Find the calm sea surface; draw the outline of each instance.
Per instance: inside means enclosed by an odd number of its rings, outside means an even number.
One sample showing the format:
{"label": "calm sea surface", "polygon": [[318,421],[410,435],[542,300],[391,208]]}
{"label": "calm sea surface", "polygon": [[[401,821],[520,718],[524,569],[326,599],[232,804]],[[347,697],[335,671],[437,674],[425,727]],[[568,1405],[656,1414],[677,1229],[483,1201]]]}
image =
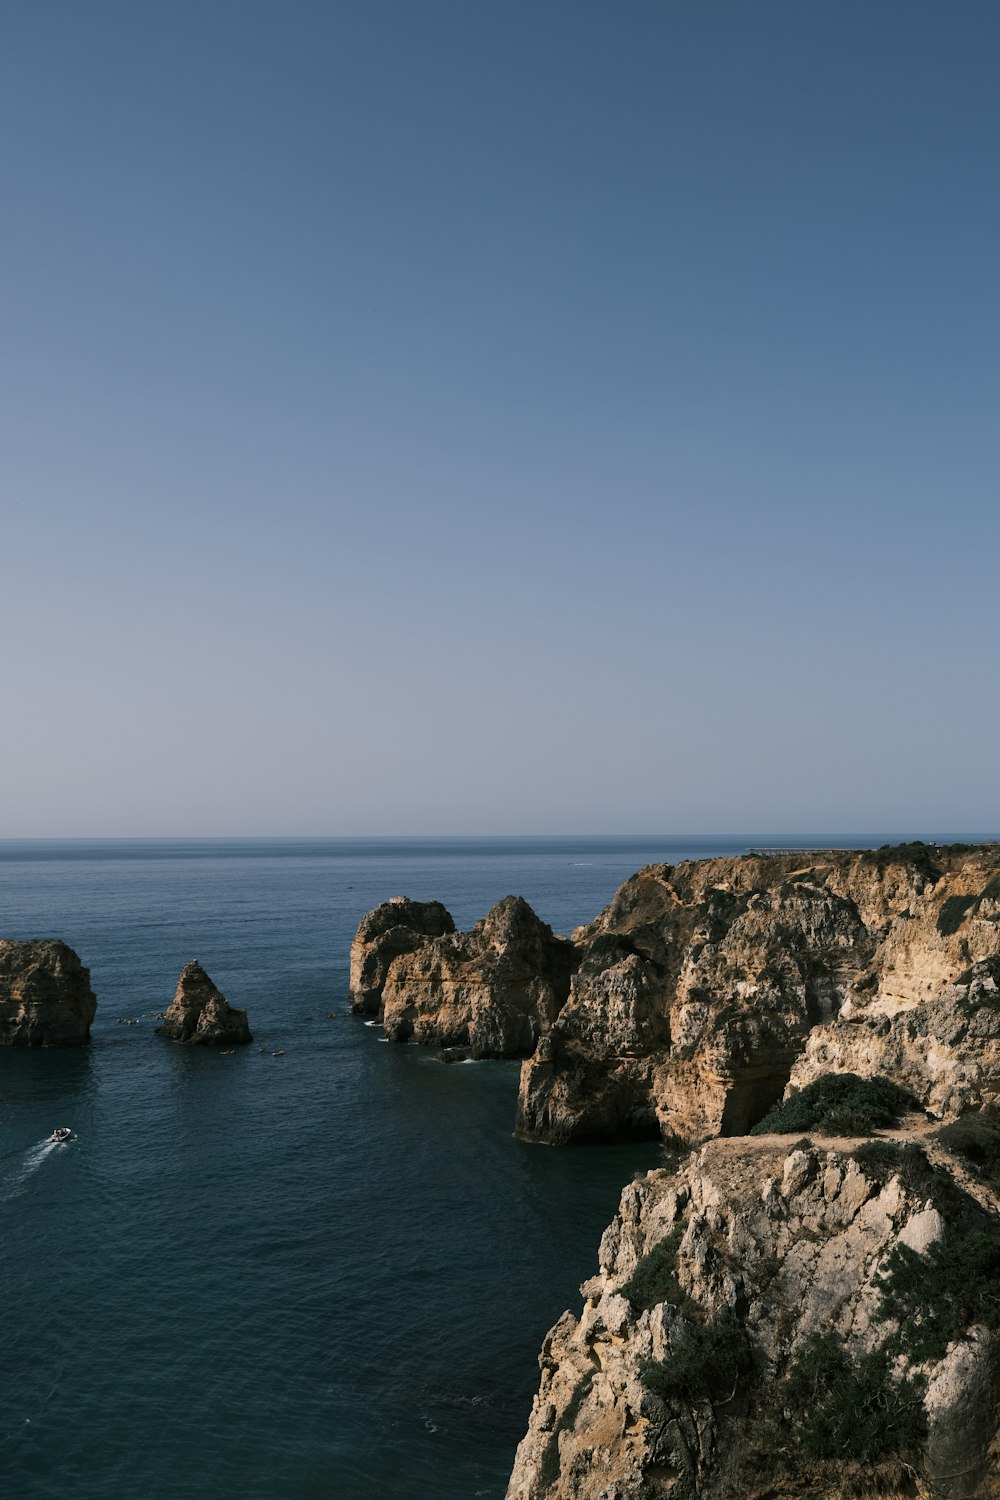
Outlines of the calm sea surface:
{"label": "calm sea surface", "polygon": [[[540,1340],[596,1267],[597,1240],[631,1174],[657,1163],[656,1145],[556,1150],[513,1140],[517,1064],[441,1065],[429,1051],[391,1046],[348,1010],[348,947],[362,913],[393,894],[442,899],[464,928],[508,892],[521,893],[558,932],[591,919],[640,864],[743,851],[745,841],[584,838],[544,840],[0,842],[0,936],[61,936],[89,964],[99,1007],[91,1047],[70,1052],[0,1049],[0,1495],[68,1500],[454,1500],[502,1496],[537,1381]],[[153,1013],[169,1002],[182,964],[197,957],[233,1003],[248,1009],[257,1045],[229,1058],[155,1038]],[[44,1138],[61,1123],[77,1132],[68,1147],[48,1148]]]}

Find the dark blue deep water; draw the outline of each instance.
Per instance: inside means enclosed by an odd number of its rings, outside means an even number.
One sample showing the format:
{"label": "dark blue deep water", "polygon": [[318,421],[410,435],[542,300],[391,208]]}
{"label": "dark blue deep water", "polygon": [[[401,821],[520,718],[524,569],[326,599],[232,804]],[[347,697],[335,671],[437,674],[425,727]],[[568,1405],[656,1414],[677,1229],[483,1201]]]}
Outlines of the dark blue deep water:
{"label": "dark blue deep water", "polygon": [[[522,894],[558,932],[591,919],[635,868],[654,860],[742,851],[743,842],[606,839],[0,843],[0,936],[61,936],[89,965],[99,1006],[91,1047],[68,1052],[0,1049],[0,1308],[0,1495],[74,1500],[466,1500],[502,1496],[537,1381],[540,1340],[596,1266],[597,1241],[629,1176],[657,1162],[656,1145],[556,1150],[513,1140],[517,1064],[441,1065],[429,1051],[392,1046],[347,1010],[348,947],[362,913],[393,894],[442,899],[463,927],[509,891]],[[190,1051],[153,1036],[153,1013],[170,1001],[181,966],[197,957],[233,1003],[248,1009],[254,1036],[285,1057]],[[45,1148],[44,1137],[64,1122],[77,1132],[69,1147]]]}

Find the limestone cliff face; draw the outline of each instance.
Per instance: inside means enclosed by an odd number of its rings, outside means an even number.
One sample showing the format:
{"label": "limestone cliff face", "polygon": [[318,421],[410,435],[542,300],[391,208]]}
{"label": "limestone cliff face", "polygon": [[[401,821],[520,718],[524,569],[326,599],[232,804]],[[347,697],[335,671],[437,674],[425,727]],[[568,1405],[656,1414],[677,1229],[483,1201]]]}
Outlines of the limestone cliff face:
{"label": "limestone cliff face", "polygon": [[924,1347],[911,1335],[921,1318],[901,1320],[886,1285],[897,1259],[914,1275],[936,1276],[975,1224],[977,1255],[1000,1234],[994,1197],[984,1188],[978,1201],[957,1190],[946,1166],[937,1166],[914,1185],[909,1169],[893,1170],[893,1143],[881,1142],[870,1163],[851,1141],[820,1149],[772,1137],[715,1140],[689,1156],[677,1171],[655,1171],[625,1188],[618,1215],[601,1240],[599,1273],[583,1286],[583,1312],[564,1314],[547,1335],[540,1358],[541,1382],[508,1489],[510,1500],[791,1500],[845,1500],[850,1494],[995,1500],[1000,1491],[997,1463],[997,1340],[988,1327],[961,1312]]}
{"label": "limestone cliff face", "polygon": [[686,1140],[742,1133],[786,1090],[830,1070],[892,1074],[942,1114],[983,1102],[1000,1088],[1000,996],[991,998],[1000,979],[1000,849],[985,847],[957,851],[905,845],[900,850],[713,860],[646,867],[624,885],[595,923],[572,934],[580,957],[565,1004],[522,1071],[517,1129],[526,1138],[567,1141],[649,1132]]}
{"label": "limestone cliff face", "polygon": [[192,960],[182,970],[174,998],[156,1032],[172,1040],[193,1045],[216,1045],[227,1046],[247,1044],[253,1040],[246,1013],[231,1006],[198,962]]}
{"label": "limestone cliff face", "polygon": [[532,1052],[542,1031],[552,1024],[567,996],[571,971],[577,959],[574,947],[565,939],[557,938],[520,897],[507,896],[467,933],[447,932],[395,957],[389,965],[382,991],[382,1017],[387,1035],[393,1040],[469,1047],[475,1056],[523,1056]]}
{"label": "limestone cliff face", "polygon": [[350,988],[353,1012],[379,1016],[382,1009],[382,995],[389,969],[396,958],[420,948],[430,939],[454,932],[454,922],[441,902],[417,902],[404,897],[395,897],[375,908],[363,917],[352,945],[350,957]]}
{"label": "limestone cliff face", "polygon": [[96,1012],[96,999],[91,988],[89,971],[70,947],[58,940],[0,941],[0,1045],[63,1046],[79,1045],[89,1041],[91,1024]]}
{"label": "limestone cliff face", "polygon": [[910,845],[888,850],[733,858],[646,867],[626,882],[595,922],[560,940],[518,898],[508,897],[469,933],[458,933],[441,903],[389,901],[364,917],[350,954],[354,1009],[381,1017],[391,1039],[470,1048],[478,1055],[532,1055],[523,1065],[516,1130],[523,1138],[563,1142],[658,1134],[685,1141],[742,1133],[792,1086],[832,1070],[895,1076],[939,1114],[983,1105],[1000,1089],[1000,848]]}

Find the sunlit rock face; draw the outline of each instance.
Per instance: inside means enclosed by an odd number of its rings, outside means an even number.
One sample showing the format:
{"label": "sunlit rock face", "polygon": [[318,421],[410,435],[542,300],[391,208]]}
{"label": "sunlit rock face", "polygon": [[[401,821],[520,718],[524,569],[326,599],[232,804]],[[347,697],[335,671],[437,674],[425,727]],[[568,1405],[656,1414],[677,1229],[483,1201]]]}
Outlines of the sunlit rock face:
{"label": "sunlit rock face", "polygon": [[830,1071],[893,1076],[941,1116],[986,1104],[1000,1089],[1000,848],[909,845],[893,849],[741,857],[645,867],[625,883],[597,919],[565,939],[556,937],[521,898],[507,897],[469,932],[459,933],[441,903],[394,899],[364,917],[351,951],[351,984],[354,1009],[381,1018],[389,1039],[468,1049],[479,1056],[524,1056],[516,1128],[521,1138],[560,1143],[658,1135],[685,1142],[746,1132],[789,1089]]}
{"label": "sunlit rock face", "polygon": [[191,961],[182,970],[173,1001],[165,1013],[163,1023],[156,1028],[156,1033],[174,1041],[195,1045],[217,1045],[222,1046],[245,1045],[253,1040],[246,1011],[233,1008],[197,961]]}
{"label": "sunlit rock face", "polygon": [[990,845],[957,850],[907,845],[894,850],[736,858],[647,867],[628,880],[596,922],[572,934],[580,956],[566,1003],[522,1070],[517,1128],[522,1137],[560,1142],[649,1133],[687,1141],[746,1132],[785,1091],[829,1071],[891,1075],[942,1116],[983,1105],[1000,1090],[1000,850]]}
{"label": "sunlit rock face", "polygon": [[382,1013],[382,995],[389,969],[396,958],[424,946],[429,940],[456,931],[453,919],[440,901],[418,902],[404,897],[394,897],[375,908],[363,917],[351,947],[350,962],[350,990],[353,1012],[377,1016]]}
{"label": "sunlit rock face", "polygon": [[44,939],[24,941],[0,940],[0,1045],[29,1046],[74,1046],[88,1043],[97,1003],[90,984],[90,973],[73,950],[61,941]]}
{"label": "sunlit rock face", "polygon": [[389,966],[382,992],[383,1025],[391,1040],[468,1047],[474,1056],[513,1057],[532,1054],[541,1034],[551,1026],[565,1002],[577,953],[570,941],[555,936],[521,897],[507,896],[468,932],[449,932],[397,956]]}

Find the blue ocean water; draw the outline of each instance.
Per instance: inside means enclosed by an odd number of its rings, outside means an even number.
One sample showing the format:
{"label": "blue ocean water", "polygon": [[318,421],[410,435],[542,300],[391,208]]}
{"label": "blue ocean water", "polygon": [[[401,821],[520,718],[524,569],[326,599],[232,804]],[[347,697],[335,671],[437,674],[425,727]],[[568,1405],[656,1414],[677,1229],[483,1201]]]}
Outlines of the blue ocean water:
{"label": "blue ocean water", "polygon": [[[657,1163],[656,1144],[557,1150],[513,1140],[517,1064],[441,1065],[428,1050],[393,1046],[348,1010],[348,946],[362,913],[393,894],[442,899],[463,927],[509,891],[523,895],[558,932],[590,920],[640,864],[743,851],[744,840],[580,839],[0,842],[0,936],[61,936],[90,967],[99,1007],[90,1048],[63,1052],[0,1049],[0,1348],[0,1494],[69,1500],[459,1500],[502,1496],[537,1381],[540,1340],[596,1266],[597,1241],[630,1175]],[[155,1037],[153,1013],[169,1002],[182,964],[197,957],[270,1050],[190,1051]],[[77,1132],[65,1148],[43,1144],[56,1124]]]}

